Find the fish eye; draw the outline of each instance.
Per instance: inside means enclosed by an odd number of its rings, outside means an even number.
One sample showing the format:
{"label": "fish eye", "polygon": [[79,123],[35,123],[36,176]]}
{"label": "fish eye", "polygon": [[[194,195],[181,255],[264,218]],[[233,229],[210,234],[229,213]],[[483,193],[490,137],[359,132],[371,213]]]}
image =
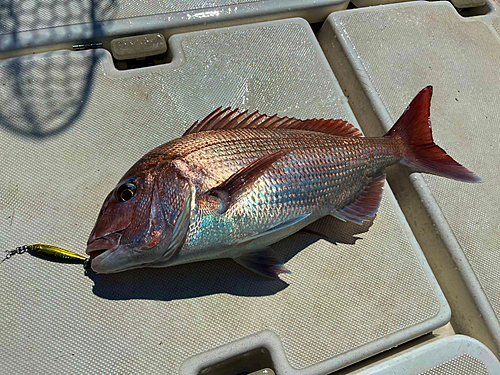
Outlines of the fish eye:
{"label": "fish eye", "polygon": [[116,192],[116,196],[119,201],[124,202],[125,202],[133,198],[136,192],[136,185],[131,182],[127,182],[118,187],[118,188]]}

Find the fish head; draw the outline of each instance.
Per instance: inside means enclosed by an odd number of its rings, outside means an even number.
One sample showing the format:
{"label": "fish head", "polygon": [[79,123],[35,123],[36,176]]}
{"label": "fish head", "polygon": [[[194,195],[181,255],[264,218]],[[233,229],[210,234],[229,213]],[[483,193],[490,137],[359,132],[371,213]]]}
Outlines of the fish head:
{"label": "fish head", "polygon": [[191,190],[188,182],[178,175],[173,167],[168,165],[144,166],[139,162],[131,168],[109,194],[104,202],[88,241],[86,253],[92,258],[91,267],[96,273],[114,273],[141,267],[145,267],[169,257],[182,245],[177,237],[182,236],[181,230],[187,231],[185,220],[182,228],[176,227],[180,218]]}

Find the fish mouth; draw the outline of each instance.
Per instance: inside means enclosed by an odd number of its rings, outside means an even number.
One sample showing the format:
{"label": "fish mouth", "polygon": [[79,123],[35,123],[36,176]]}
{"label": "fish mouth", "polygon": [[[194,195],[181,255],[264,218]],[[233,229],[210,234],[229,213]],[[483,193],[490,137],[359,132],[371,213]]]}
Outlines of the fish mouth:
{"label": "fish mouth", "polygon": [[93,259],[107,251],[107,249],[103,249],[101,250],[94,250],[88,253],[90,259]]}
{"label": "fish mouth", "polygon": [[122,236],[122,232],[115,232],[115,233],[104,235],[106,236],[95,238],[92,235],[88,242],[86,252],[90,258],[90,268],[95,272],[99,274],[110,274],[125,271],[143,266],[142,264],[138,265],[134,264],[130,265],[131,258],[127,248],[120,245],[120,241]]}
{"label": "fish mouth", "polygon": [[86,252],[89,256],[89,257],[93,259],[109,250],[113,249],[117,247],[115,243],[112,242],[115,242],[107,238],[98,238],[88,243],[87,246]]}
{"label": "fish mouth", "polygon": [[107,257],[118,249],[121,237],[121,233],[115,233],[104,236],[96,238],[92,236],[91,237],[88,242],[86,252],[90,258],[90,268],[98,273],[107,273],[102,268],[101,264]]}

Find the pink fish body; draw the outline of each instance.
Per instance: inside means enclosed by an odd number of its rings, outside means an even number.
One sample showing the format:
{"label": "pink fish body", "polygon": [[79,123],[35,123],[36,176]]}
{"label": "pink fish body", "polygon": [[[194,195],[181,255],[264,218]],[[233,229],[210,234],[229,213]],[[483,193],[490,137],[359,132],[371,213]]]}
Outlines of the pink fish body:
{"label": "pink fish body", "polygon": [[112,273],[140,267],[164,267],[216,258],[230,258],[263,276],[274,277],[287,270],[275,256],[269,246],[328,214],[361,224],[375,215],[379,207],[385,178],[384,167],[400,162],[417,170],[469,182],[481,182],[480,178],[456,162],[433,142],[429,118],[432,87],[427,87],[420,92],[394,126],[383,138],[366,138],[353,126],[342,120],[301,120],[219,109],[200,122],[195,123],[184,135],[149,152],[130,169],[106,199],[88,242],[87,253],[92,257],[92,268],[98,273]]}

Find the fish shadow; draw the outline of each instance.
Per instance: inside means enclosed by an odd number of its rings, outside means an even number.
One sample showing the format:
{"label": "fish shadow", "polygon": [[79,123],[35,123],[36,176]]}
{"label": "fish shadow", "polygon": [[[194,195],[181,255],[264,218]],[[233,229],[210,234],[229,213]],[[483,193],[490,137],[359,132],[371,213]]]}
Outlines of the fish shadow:
{"label": "fish shadow", "polygon": [[[279,279],[267,279],[252,272],[239,265],[231,259],[219,259],[186,264],[165,268],[143,268],[115,274],[97,274],[90,270],[86,275],[94,281],[93,294],[104,299],[115,300],[141,299],[160,300],[167,301],[192,298],[223,293],[251,297],[273,295],[287,288],[289,284]],[[339,243],[354,244],[359,238],[355,235],[367,232],[372,224],[372,219],[361,226],[353,223],[344,222],[332,217],[325,217],[307,227],[322,234],[321,238],[317,235],[309,233],[297,233],[273,245],[276,252],[277,257],[286,263],[301,251],[320,239],[326,239],[333,244]],[[299,269],[292,272],[300,272]]]}

